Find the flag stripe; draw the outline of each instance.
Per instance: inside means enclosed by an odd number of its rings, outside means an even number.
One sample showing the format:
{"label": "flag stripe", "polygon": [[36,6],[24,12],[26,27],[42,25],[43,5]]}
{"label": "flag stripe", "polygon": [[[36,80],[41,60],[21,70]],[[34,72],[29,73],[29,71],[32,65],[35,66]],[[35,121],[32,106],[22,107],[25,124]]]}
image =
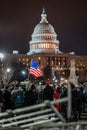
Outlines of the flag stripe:
{"label": "flag stripe", "polygon": [[37,70],[31,67],[30,72],[30,74],[36,75],[34,76],[37,77],[43,76],[43,72],[39,69],[37,69]]}

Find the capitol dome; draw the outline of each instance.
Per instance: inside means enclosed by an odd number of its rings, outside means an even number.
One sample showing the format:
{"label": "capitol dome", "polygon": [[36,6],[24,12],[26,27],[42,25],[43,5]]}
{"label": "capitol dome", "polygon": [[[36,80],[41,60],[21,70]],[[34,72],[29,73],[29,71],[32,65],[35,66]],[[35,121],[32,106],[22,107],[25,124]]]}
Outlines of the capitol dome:
{"label": "capitol dome", "polygon": [[37,25],[36,26],[34,30],[34,33],[32,34],[40,34],[44,33],[55,34],[54,29],[52,25],[46,22],[42,22],[44,23],[40,23]]}
{"label": "capitol dome", "polygon": [[32,35],[32,40],[29,42],[30,50],[27,54],[30,55],[28,54],[39,53],[60,53],[59,48],[59,41],[57,39],[57,34],[56,34],[54,29],[52,25],[48,23],[47,18],[47,16],[45,12],[45,9],[43,8],[41,16],[41,19],[40,23],[35,26],[34,31]]}

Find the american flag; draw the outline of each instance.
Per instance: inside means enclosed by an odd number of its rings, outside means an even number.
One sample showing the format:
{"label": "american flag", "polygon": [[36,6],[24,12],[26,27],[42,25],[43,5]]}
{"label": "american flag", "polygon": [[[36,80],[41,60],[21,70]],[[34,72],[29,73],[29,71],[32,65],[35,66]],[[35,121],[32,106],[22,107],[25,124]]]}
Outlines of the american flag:
{"label": "american flag", "polygon": [[29,73],[30,74],[36,77],[36,78],[44,76],[43,72],[39,67],[35,60],[32,60],[31,63]]}

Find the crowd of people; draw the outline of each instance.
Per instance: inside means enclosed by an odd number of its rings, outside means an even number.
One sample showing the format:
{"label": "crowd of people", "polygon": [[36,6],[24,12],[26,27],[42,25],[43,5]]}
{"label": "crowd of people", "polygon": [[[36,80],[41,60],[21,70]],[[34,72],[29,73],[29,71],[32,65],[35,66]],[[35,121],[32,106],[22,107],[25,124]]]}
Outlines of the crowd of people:
{"label": "crowd of people", "polygon": [[[13,85],[9,85],[1,87],[0,90],[0,112],[5,112],[6,110],[20,108],[29,106],[41,103],[45,101],[46,100],[54,101],[61,98],[67,97],[67,87],[71,87],[71,94],[72,100],[71,98],[72,104],[72,115],[71,120],[77,121],[80,116],[82,112],[85,112],[85,110],[87,103],[87,84],[81,84],[75,85],[72,83],[67,83],[69,84],[64,83],[60,84],[61,83],[55,84],[51,84],[50,82],[46,82],[46,83],[43,87],[41,84],[37,85],[33,84],[33,83],[28,86],[20,86],[20,84]],[[67,118],[67,103],[62,103],[60,104],[56,104],[55,106],[58,111],[60,111],[61,115],[62,113],[64,117]]]}

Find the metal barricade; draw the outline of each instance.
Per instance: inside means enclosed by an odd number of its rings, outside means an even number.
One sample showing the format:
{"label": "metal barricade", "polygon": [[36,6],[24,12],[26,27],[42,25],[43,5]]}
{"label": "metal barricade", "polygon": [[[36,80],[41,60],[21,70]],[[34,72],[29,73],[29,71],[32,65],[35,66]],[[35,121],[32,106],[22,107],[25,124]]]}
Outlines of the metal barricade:
{"label": "metal barricade", "polygon": [[33,127],[29,130],[87,130],[87,121],[85,122],[78,122],[64,123],[60,123],[62,124],[56,123],[55,124],[53,123],[40,125],[36,127]]}
{"label": "metal barricade", "polygon": [[[55,108],[55,104],[62,103],[63,103],[67,102],[68,106],[67,113],[67,117],[70,118],[71,116],[71,89],[69,85],[68,87],[68,92],[67,90],[68,95],[67,97],[59,99],[60,100],[53,101],[49,102],[51,101],[46,101],[43,103],[27,107],[13,110],[9,110],[4,113],[0,113],[0,130],[11,130],[9,129],[14,130],[14,129],[17,130],[29,130],[34,129],[36,130],[50,128],[52,127],[53,128],[57,127],[59,129],[61,126],[62,130],[63,130],[64,125],[67,126],[66,124],[68,124],[65,119],[59,111]],[[78,130],[80,129],[75,129]],[[69,130],[68,128],[67,130]],[[50,126],[51,124],[51,127]]]}

